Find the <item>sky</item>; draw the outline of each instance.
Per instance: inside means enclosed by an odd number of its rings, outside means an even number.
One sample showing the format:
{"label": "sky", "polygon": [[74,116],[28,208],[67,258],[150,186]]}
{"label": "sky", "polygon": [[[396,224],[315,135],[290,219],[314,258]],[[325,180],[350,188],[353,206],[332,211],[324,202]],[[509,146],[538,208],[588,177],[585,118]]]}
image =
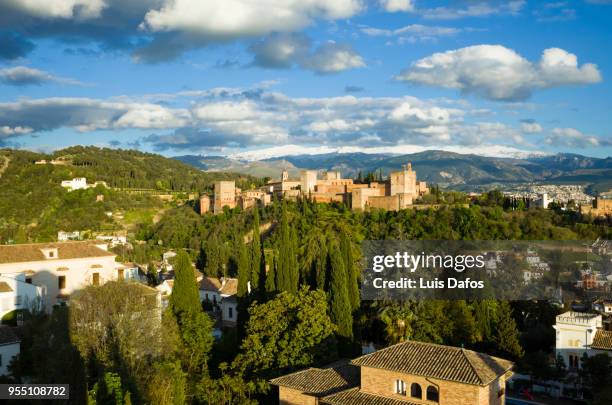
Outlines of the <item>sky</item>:
{"label": "sky", "polygon": [[612,156],[612,0],[541,1],[303,0],[0,0],[0,146],[48,152],[73,145],[91,145],[148,151],[170,156],[190,154],[222,155],[252,159],[293,154],[334,152],[407,153],[436,149],[493,156],[525,156],[535,154],[574,153],[598,157]]}

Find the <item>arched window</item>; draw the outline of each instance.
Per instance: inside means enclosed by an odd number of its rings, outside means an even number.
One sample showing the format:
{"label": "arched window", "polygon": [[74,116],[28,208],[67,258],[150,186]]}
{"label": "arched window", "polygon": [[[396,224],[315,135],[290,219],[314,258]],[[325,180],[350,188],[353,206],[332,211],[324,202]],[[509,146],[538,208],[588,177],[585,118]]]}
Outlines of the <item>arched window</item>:
{"label": "arched window", "polygon": [[418,383],[415,383],[411,384],[411,397],[421,399],[422,397],[422,391],[421,387]]}
{"label": "arched window", "polygon": [[428,386],[427,389],[426,394],[426,398],[428,401],[432,401],[439,402],[439,393],[437,388],[433,386]]}
{"label": "arched window", "polygon": [[406,386],[404,381],[400,379],[397,379],[395,382],[395,393],[401,395],[406,395]]}

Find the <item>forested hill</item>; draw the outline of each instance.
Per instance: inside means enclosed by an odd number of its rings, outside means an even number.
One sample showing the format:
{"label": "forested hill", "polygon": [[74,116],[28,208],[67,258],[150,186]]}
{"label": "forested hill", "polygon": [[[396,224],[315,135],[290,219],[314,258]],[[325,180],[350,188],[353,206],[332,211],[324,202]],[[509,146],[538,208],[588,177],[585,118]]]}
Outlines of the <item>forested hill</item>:
{"label": "forested hill", "polygon": [[[78,146],[56,151],[51,154],[43,154],[20,150],[0,149],[0,243],[51,240],[56,237],[57,231],[122,229],[125,225],[107,216],[108,212],[152,217],[162,207],[159,199],[151,196],[154,193],[181,192],[201,192],[211,188],[214,180],[235,179],[238,185],[246,188],[258,184],[256,178],[246,175],[227,173],[206,173],[183,163],[154,154],[125,150]],[[99,187],[91,189],[68,192],[60,185],[62,180],[68,180],[77,177],[86,177],[88,182],[105,181],[110,188]],[[132,189],[145,189],[154,192],[141,194],[126,193]],[[40,160],[53,161],[57,164],[34,164]],[[103,194],[103,201],[98,201],[99,194]]]}
{"label": "forested hill", "polygon": [[43,155],[25,151],[6,150],[2,153],[8,153],[14,165],[29,165],[38,160],[59,160],[69,163],[65,166],[54,166],[56,174],[62,175],[66,179],[74,177],[86,177],[90,182],[97,181],[105,181],[110,187],[127,188],[141,188],[174,191],[201,191],[211,185],[213,181],[229,179],[246,182],[256,181],[252,176],[228,173],[205,173],[189,165],[156,154],[140,152],[141,151],[78,146],[59,150],[50,155]]}

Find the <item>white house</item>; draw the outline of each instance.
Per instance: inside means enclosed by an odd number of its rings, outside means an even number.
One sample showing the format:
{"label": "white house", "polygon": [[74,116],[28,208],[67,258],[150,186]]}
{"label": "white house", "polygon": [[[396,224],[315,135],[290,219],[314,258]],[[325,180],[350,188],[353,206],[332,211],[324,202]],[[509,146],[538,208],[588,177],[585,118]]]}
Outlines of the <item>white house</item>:
{"label": "white house", "polygon": [[200,283],[200,300],[210,302],[219,313],[223,326],[235,326],[237,321],[237,301],[236,297],[238,285],[238,279],[234,278],[225,278],[203,277]]}
{"label": "white house", "polygon": [[83,178],[74,178],[71,180],[66,180],[61,182],[61,186],[65,188],[67,188],[68,191],[72,191],[82,189],[87,189],[88,187],[87,183],[86,178],[82,177]]}
{"label": "white house", "polygon": [[569,371],[576,371],[580,366],[580,362],[584,355],[591,356],[602,353],[606,353],[612,357],[612,332],[604,330],[602,326],[602,316],[598,314],[574,312],[570,311],[556,316],[556,324],[553,326],[556,331],[556,355],[562,357]]}
{"label": "white house", "polygon": [[44,305],[45,287],[40,285],[36,285],[31,282],[26,282],[26,273],[11,273],[13,274],[0,275],[0,320],[15,310],[26,309],[37,309]]}
{"label": "white house", "polygon": [[118,274],[117,276],[119,280],[132,281],[136,281],[141,282],[145,281],[146,277],[141,276],[140,270],[138,266],[134,263],[120,263],[117,268]]}
{"label": "white house", "polygon": [[125,267],[115,261],[115,254],[107,250],[106,244],[97,244],[91,241],[64,242],[8,245],[0,245],[0,276],[11,278],[18,280],[24,279],[26,284],[31,284],[44,287],[45,295],[44,299],[47,310],[51,309],[53,305],[67,301],[70,294],[89,285],[100,285],[110,280],[117,280]]}
{"label": "white house", "polygon": [[127,236],[123,235],[100,235],[96,236],[96,240],[97,240],[109,243],[111,247],[119,246],[127,244]]}
{"label": "white house", "polygon": [[60,242],[72,240],[80,240],[81,238],[80,231],[67,232],[65,231],[59,231],[57,235],[57,238]]}
{"label": "white house", "polygon": [[0,326],[0,375],[8,375],[8,366],[13,358],[20,353],[20,339],[15,332],[13,327],[5,326]]}
{"label": "white house", "polygon": [[172,279],[168,279],[170,280],[165,280],[160,284],[155,287],[157,291],[159,291],[161,298],[162,302],[162,306],[165,308],[168,304],[168,300],[172,292],[174,280]]}

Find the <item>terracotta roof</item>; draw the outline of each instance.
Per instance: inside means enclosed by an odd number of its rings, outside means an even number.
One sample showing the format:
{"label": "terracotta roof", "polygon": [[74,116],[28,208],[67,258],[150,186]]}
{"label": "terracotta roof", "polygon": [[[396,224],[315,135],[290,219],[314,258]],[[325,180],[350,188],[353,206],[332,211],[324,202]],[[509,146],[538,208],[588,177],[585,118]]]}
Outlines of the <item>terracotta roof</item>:
{"label": "terracotta roof", "polygon": [[325,368],[311,368],[276,378],[270,381],[271,384],[295,389],[308,394],[320,397],[341,391],[358,385],[359,381],[359,368],[344,361],[344,362],[331,365]]}
{"label": "terracotta roof", "polygon": [[234,278],[225,278],[223,284],[222,280],[214,277],[203,277],[200,283],[200,290],[212,291],[216,291],[221,294],[231,296],[237,294],[238,283],[238,279]]}
{"label": "terracotta roof", "polygon": [[[43,243],[33,244],[0,245],[0,263],[15,263],[35,261],[47,261],[93,257],[98,257],[115,256],[115,254],[100,248],[90,241],[72,241],[68,242]],[[53,249],[58,248],[58,257],[50,259],[46,259],[41,249]]]}
{"label": "terracotta roof", "polygon": [[343,391],[324,397],[320,401],[321,404],[332,405],[418,405],[417,403],[411,402],[401,399],[397,399],[381,396],[366,393],[359,390],[359,388],[355,388]]}
{"label": "terracotta roof", "polygon": [[598,329],[595,335],[592,343],[591,348],[595,349],[604,350],[612,350],[612,331],[607,331]]}
{"label": "terracotta roof", "polygon": [[8,292],[12,292],[13,290],[9,285],[9,284],[3,281],[1,282],[0,283],[0,293]]}
{"label": "terracotta roof", "polygon": [[351,362],[356,365],[383,369],[468,384],[484,386],[488,384],[511,369],[514,364],[510,361],[465,349],[415,341],[406,341],[358,358]]}
{"label": "terracotta roof", "polygon": [[1,326],[0,329],[0,345],[5,345],[15,343],[19,343],[21,340],[18,336],[13,327],[5,326]]}

